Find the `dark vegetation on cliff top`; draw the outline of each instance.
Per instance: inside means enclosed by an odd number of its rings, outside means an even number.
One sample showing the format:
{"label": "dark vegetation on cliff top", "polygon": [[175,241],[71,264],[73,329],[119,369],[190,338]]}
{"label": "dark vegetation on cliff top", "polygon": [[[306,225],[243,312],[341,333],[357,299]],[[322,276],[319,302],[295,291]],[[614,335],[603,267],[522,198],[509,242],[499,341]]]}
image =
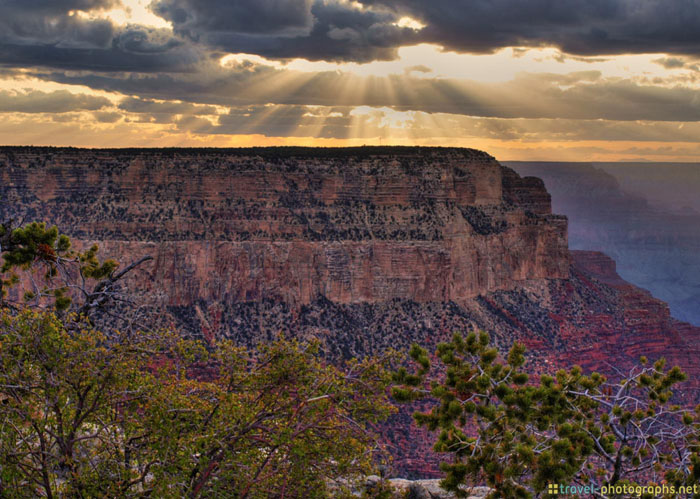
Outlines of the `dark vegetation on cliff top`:
{"label": "dark vegetation on cliff top", "polygon": [[[0,206],[0,218],[49,219],[63,226],[71,226],[73,237],[125,240],[175,240],[216,239],[225,241],[278,240],[342,241],[390,240],[442,241],[445,224],[456,206],[455,201],[428,196],[438,179],[432,164],[447,156],[475,162],[495,161],[488,154],[472,149],[395,147],[323,148],[284,147],[235,149],[100,149],[0,147],[5,160],[0,167],[22,166],[21,170],[13,170],[12,184],[0,186],[0,192],[10,203]],[[320,175],[347,175],[374,177],[394,173],[397,162],[399,171],[417,179],[408,203],[397,208],[397,203],[383,204],[353,192],[343,193],[329,203],[322,198]],[[210,199],[198,191],[209,172],[234,175],[253,175],[257,173],[282,173],[289,176],[283,185],[269,187],[273,196],[256,198],[254,189],[248,196],[229,194],[221,199]],[[480,234],[498,233],[508,227],[504,216],[514,208],[510,202],[497,207],[460,207],[465,220]],[[143,178],[138,186],[142,199],[135,200],[128,197],[131,189],[119,184],[134,160],[144,161],[144,172],[159,171],[166,160],[169,170],[187,176],[191,182],[151,182]],[[28,174],[35,168],[55,173],[63,190],[48,202],[35,197]],[[106,178],[91,191],[81,188],[93,168]],[[189,230],[171,225],[175,220],[195,221]],[[469,175],[468,171],[455,168],[454,174],[458,179]],[[259,177],[258,182],[265,183],[267,177]],[[235,162],[226,160],[232,157],[238,158]],[[272,224],[272,229],[260,228]]]}
{"label": "dark vegetation on cliff top", "polygon": [[300,158],[325,158],[364,159],[375,156],[423,156],[435,153],[446,154],[454,154],[468,159],[489,160],[495,159],[485,152],[474,149],[450,147],[392,146],[325,147],[308,147],[288,146],[237,148],[134,148],[101,148],[97,149],[68,147],[0,146],[0,151],[10,154],[14,151],[27,152],[48,155],[58,152],[73,152],[88,151],[130,156],[141,153],[148,154],[155,154],[166,157],[170,157],[185,154],[192,156],[230,155],[235,156],[256,156],[267,159]]}

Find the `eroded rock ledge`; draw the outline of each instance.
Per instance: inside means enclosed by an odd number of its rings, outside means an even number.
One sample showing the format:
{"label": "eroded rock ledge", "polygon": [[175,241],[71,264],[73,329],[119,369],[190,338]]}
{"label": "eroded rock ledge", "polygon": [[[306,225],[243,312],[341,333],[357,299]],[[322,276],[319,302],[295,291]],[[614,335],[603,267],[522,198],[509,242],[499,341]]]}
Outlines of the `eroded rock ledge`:
{"label": "eroded rock ledge", "polygon": [[525,280],[568,278],[569,268],[565,218],[551,214],[550,199],[541,180],[522,178],[485,153],[467,149],[411,148],[198,150],[101,150],[0,148],[0,196],[7,201],[0,208],[1,218],[21,215],[50,221],[75,238],[100,242],[109,253],[137,256],[148,252],[157,258],[150,272],[157,285],[169,291],[169,306],[225,299],[230,303],[271,299],[306,305],[321,295],[337,303],[383,302],[394,299],[461,302],[485,292],[508,289]]}

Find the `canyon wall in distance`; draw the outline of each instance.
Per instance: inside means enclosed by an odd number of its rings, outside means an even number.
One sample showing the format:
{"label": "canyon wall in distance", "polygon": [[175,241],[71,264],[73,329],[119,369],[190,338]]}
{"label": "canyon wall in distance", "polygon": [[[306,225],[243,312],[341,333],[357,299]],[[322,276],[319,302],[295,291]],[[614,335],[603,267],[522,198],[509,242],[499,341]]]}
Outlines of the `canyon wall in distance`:
{"label": "canyon wall in distance", "polygon": [[572,249],[603,251],[616,261],[619,272],[625,279],[651,291],[655,296],[669,303],[673,316],[700,326],[700,197],[700,164],[661,163],[641,164],[619,163],[533,163],[515,162],[508,164],[522,175],[532,175],[542,178],[551,194],[554,210],[569,217],[569,242]]}

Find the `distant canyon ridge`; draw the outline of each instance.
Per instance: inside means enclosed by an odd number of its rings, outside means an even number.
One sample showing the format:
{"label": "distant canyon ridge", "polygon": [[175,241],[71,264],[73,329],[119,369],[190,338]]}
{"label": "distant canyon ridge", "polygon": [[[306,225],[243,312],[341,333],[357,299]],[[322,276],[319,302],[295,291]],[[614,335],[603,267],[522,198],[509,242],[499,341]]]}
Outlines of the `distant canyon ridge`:
{"label": "distant canyon ridge", "polygon": [[604,252],[615,259],[620,273],[624,278],[650,291],[657,297],[669,303],[673,316],[700,326],[700,164],[678,163],[539,163],[514,162],[507,164],[522,175],[532,175],[543,179],[552,197],[553,209],[569,218],[569,242],[572,249],[596,250]]}
{"label": "distant canyon ridge", "polygon": [[[469,149],[425,148],[390,148],[312,149],[303,148],[102,150],[0,147],[0,220],[46,220],[82,244],[97,242],[105,254],[127,263],[147,254],[154,257],[128,284],[161,321],[209,342],[226,337],[248,346],[284,333],[321,339],[327,358],[336,360],[376,353],[388,347],[406,349],[415,341],[430,349],[456,332],[484,328],[503,351],[518,339],[529,347],[529,368],[541,372],[576,363],[587,369],[626,368],[642,355],[664,357],[690,371],[693,379],[681,396],[689,403],[698,399],[700,329],[673,318],[666,304],[620,278],[614,261],[600,252],[568,250],[567,218],[554,212],[544,181],[532,176],[522,176],[485,153]],[[406,410],[383,429],[395,457],[396,473],[411,477],[436,475],[438,458],[428,450],[428,439],[417,437]]]}

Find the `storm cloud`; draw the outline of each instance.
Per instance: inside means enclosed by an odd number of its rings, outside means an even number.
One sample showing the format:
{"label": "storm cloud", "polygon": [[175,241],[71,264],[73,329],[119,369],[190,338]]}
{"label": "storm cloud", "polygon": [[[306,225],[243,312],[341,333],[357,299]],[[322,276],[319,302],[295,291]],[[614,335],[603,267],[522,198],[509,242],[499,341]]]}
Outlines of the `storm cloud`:
{"label": "storm cloud", "polygon": [[[206,45],[236,53],[250,53],[272,58],[303,58],[311,60],[358,61],[394,59],[398,47],[420,43],[435,43],[447,50],[474,53],[489,53],[504,47],[519,46],[531,47],[554,46],[567,53],[586,56],[628,53],[649,53],[700,54],[700,0],[424,0],[360,0],[355,3],[336,0],[159,0],[153,6],[154,12],[173,23],[176,32]],[[423,28],[399,27],[396,22],[405,16],[418,21]]]}
{"label": "storm cloud", "polygon": [[77,11],[86,12],[104,10],[119,4],[119,0],[6,0],[0,3],[0,44],[22,45],[43,44],[76,48],[106,48],[112,40],[114,29],[112,22],[106,19],[90,19],[77,15]]}
{"label": "storm cloud", "polygon": [[231,1],[211,0],[161,0],[154,3],[152,8],[155,13],[172,22],[178,31],[191,34],[195,36],[202,33],[223,33],[232,32],[258,34],[295,34],[309,30],[313,22],[311,10],[312,0],[256,0],[245,1],[235,0]]}
{"label": "storm cloud", "polygon": [[396,58],[398,47],[421,42],[416,30],[395,25],[399,18],[388,10],[359,9],[347,2],[312,0],[158,0],[152,10],[173,24],[176,33],[213,48],[234,53],[248,53],[276,59],[299,58],[311,60],[368,62],[374,60],[388,60]]}
{"label": "storm cloud", "polygon": [[446,49],[467,52],[490,52],[503,47],[516,46],[538,47],[543,46],[555,46],[568,53],[582,55],[603,55],[629,53],[659,53],[700,54],[700,1],[696,0],[476,0],[357,0],[367,7],[389,9],[397,15],[408,15],[426,25],[420,34],[424,41],[442,45]]}
{"label": "storm cloud", "polygon": [[[198,62],[223,53],[247,53],[274,59],[302,58],[312,61],[361,62],[397,59],[399,47],[428,43],[436,44],[446,50],[468,53],[489,53],[505,47],[557,47],[566,53],[585,56],[637,53],[700,54],[700,0],[360,0],[353,2],[342,0],[153,0],[151,11],[171,23],[173,30],[131,25],[119,26],[98,14],[120,4],[119,0],[7,0],[0,3],[0,64],[15,66],[38,66],[101,71],[193,71]],[[401,24],[404,18],[415,20],[417,24]]]}
{"label": "storm cloud", "polygon": [[67,69],[102,71],[189,71],[203,56],[201,50],[175,36],[170,30],[136,25],[118,27],[109,19],[82,15],[78,12],[98,14],[105,9],[119,5],[119,0],[6,0],[0,3],[0,64],[11,67],[49,67]]}

